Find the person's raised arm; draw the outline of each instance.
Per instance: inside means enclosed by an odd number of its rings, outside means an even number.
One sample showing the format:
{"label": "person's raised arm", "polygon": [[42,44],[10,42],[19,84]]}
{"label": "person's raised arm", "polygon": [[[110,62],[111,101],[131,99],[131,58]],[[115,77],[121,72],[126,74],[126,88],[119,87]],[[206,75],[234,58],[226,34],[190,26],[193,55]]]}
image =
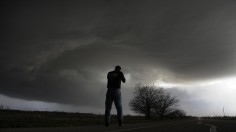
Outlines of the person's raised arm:
{"label": "person's raised arm", "polygon": [[121,75],[121,80],[124,84],[126,81],[126,80],[123,73]]}

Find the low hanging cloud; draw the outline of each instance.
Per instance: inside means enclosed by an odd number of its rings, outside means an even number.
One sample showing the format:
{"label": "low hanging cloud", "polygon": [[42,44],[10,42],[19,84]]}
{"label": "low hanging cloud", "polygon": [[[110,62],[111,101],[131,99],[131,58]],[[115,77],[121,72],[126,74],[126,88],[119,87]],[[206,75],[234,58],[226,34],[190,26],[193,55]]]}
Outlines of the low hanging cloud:
{"label": "low hanging cloud", "polygon": [[[125,109],[128,110],[128,103],[131,97],[135,84],[140,82],[168,86],[162,84],[180,84],[178,85],[170,85],[172,88],[188,84],[195,85],[199,83],[222,78],[235,76],[236,61],[235,63],[236,52],[235,37],[236,32],[235,23],[236,19],[235,10],[236,3],[232,1],[193,1],[189,0],[177,1],[149,1],[145,2],[137,1],[98,1],[89,2],[73,0],[69,2],[37,1],[24,1],[20,2],[12,1],[4,1],[1,5],[1,14],[2,18],[0,35],[3,37],[0,41],[1,45],[0,53],[0,94],[15,98],[74,105],[89,108],[93,107],[100,108],[104,107],[104,103],[106,88],[106,76],[107,72],[113,70],[116,65],[121,65],[127,79],[127,84],[123,84]],[[207,99],[197,100],[198,96],[203,93],[190,94],[185,91],[179,91],[179,87],[177,91],[173,90],[173,93],[183,94],[183,103],[189,97],[193,97],[197,105],[205,105]],[[199,91],[203,91],[209,87],[199,88]],[[184,107],[191,106],[190,103],[186,102]]]}

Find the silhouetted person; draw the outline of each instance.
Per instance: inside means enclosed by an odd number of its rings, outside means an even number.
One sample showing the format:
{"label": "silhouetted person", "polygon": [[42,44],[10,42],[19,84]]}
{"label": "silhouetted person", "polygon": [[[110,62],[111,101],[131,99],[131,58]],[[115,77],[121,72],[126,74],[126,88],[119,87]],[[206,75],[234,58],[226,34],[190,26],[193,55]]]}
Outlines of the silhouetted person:
{"label": "silhouetted person", "polygon": [[108,127],[110,123],[110,113],[112,106],[113,100],[115,105],[115,106],[117,110],[117,116],[119,124],[119,126],[122,126],[123,118],[122,108],[121,99],[121,90],[120,92],[121,84],[121,80],[124,84],[126,80],[122,72],[121,73],[121,68],[120,66],[116,66],[114,71],[110,71],[107,76],[108,81],[107,86],[108,89],[107,89],[105,105],[105,126]]}

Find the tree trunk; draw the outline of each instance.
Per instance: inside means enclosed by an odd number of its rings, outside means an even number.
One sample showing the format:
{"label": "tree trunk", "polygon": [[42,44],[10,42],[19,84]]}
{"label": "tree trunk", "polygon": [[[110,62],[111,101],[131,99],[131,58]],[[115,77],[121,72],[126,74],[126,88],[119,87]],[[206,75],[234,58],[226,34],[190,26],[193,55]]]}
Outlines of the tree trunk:
{"label": "tree trunk", "polygon": [[151,119],[151,109],[149,104],[146,104],[146,119],[149,120]]}

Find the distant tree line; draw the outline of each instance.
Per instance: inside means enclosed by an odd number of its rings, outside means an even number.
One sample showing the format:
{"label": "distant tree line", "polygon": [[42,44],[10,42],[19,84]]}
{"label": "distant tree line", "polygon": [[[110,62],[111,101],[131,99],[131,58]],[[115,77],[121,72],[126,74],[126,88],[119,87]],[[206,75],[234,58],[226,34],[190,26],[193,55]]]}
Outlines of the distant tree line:
{"label": "distant tree line", "polygon": [[145,115],[146,119],[151,119],[151,117],[159,117],[160,119],[167,118],[182,118],[186,116],[186,113],[182,110],[177,108],[177,107],[179,104],[179,100],[175,97],[174,97],[164,89],[153,85],[145,85],[140,83],[135,86],[134,95],[129,104],[131,108],[132,111],[139,114]]}
{"label": "distant tree line", "polygon": [[9,110],[11,108],[8,106],[0,105],[0,110],[5,110],[3,109]]}

